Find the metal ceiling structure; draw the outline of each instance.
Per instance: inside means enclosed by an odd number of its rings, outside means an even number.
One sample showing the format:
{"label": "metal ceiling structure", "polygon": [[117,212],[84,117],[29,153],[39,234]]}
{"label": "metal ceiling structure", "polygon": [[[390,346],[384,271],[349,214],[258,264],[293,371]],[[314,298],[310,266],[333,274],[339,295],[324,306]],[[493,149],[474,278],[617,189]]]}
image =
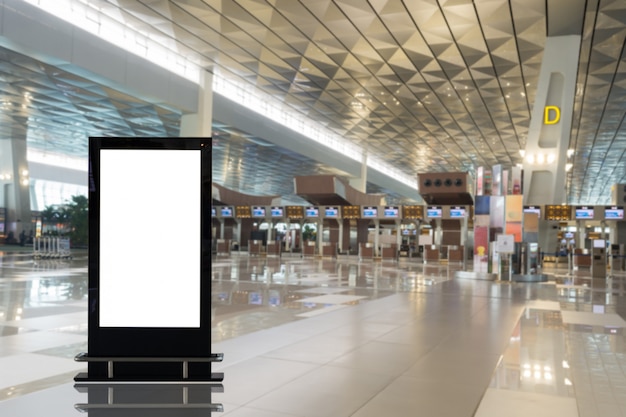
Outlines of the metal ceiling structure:
{"label": "metal ceiling structure", "polygon": [[[608,204],[611,185],[626,182],[626,64],[626,3],[622,0],[574,0],[583,10],[578,17],[570,0],[330,0],[82,0],[96,12],[120,22],[214,73],[268,93],[303,115],[384,159],[387,163],[414,177],[421,172],[465,171],[473,173],[477,167],[501,164],[506,168],[523,162],[520,150],[524,150],[546,37],[567,32],[582,34],[570,148],[574,150],[566,191],[568,204]],[[3,97],[29,93],[33,99],[58,110],[37,112],[38,130],[28,125],[34,145],[85,151],[79,135],[126,134],[172,134],[178,125],[176,112],[147,104],[87,81],[57,75],[54,68],[42,68],[5,50],[2,55]],[[225,186],[244,193],[293,195],[292,176],[318,173],[344,175],[340,167],[325,166],[308,157],[272,145],[271,140],[214,120],[214,176]],[[4,116],[25,127],[36,116],[2,105]],[[74,127],[75,136],[52,128],[54,124]],[[369,182],[367,192],[386,192]],[[391,201],[403,203],[403,195],[391,195]]]}

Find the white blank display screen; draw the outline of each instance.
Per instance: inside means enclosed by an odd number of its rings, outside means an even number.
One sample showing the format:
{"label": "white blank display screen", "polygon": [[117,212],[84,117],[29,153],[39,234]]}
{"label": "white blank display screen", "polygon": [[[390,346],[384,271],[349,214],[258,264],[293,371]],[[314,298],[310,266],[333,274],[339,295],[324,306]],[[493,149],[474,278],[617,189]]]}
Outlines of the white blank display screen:
{"label": "white blank display screen", "polygon": [[99,276],[100,285],[99,318],[101,327],[200,328],[201,230],[201,150],[126,150],[102,149],[100,155],[100,233]]}

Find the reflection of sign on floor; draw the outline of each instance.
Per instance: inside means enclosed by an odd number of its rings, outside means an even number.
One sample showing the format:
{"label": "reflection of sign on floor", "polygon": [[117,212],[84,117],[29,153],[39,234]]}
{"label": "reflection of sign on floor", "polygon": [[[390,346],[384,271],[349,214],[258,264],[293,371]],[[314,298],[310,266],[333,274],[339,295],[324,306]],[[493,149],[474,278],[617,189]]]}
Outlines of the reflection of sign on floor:
{"label": "reflection of sign on floor", "polygon": [[496,252],[501,253],[514,253],[514,235],[509,235],[501,234],[496,236]]}

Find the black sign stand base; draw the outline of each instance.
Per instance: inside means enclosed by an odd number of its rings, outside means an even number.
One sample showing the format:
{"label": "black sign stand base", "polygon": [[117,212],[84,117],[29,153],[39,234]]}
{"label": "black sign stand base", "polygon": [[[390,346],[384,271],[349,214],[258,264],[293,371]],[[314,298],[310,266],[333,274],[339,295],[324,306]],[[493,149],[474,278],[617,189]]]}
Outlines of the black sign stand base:
{"label": "black sign stand base", "polygon": [[89,357],[85,352],[75,356],[75,361],[89,363],[89,373],[80,373],[73,379],[78,382],[92,382],[137,381],[146,382],[150,381],[154,382],[161,381],[166,382],[179,381],[183,382],[188,381],[219,382],[223,380],[223,373],[217,373],[211,372],[211,363],[223,361],[223,354],[219,353],[210,355],[206,357]]}
{"label": "black sign stand base", "polygon": [[198,383],[190,384],[114,384],[76,384],[75,388],[78,392],[88,394],[87,402],[74,405],[75,409],[83,413],[87,412],[91,415],[103,417],[135,416],[140,417],[149,416],[172,417],[191,417],[211,415],[212,412],[223,412],[223,405],[212,402],[211,394],[224,391],[222,384],[202,384]]}

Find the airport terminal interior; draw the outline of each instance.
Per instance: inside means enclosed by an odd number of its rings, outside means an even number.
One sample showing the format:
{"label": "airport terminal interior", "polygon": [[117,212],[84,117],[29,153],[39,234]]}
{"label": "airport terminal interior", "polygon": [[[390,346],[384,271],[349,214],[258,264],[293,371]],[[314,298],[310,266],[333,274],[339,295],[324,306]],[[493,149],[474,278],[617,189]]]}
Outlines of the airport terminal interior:
{"label": "airport terminal interior", "polygon": [[[626,106],[623,99],[626,76],[626,4],[620,0],[0,0],[0,416],[169,416],[290,417],[447,416],[626,417]],[[155,165],[150,159],[162,149],[111,165],[104,150],[93,151],[94,143],[110,143],[113,137],[133,152],[153,138],[180,145],[201,138],[203,159],[210,146],[210,188],[206,166],[176,165],[177,156]],[[192,325],[124,324],[145,309],[164,321],[199,303],[200,318]],[[143,344],[140,336],[103,342],[100,334],[153,335],[164,329],[171,335],[156,342],[176,352],[165,357],[138,357],[137,351],[163,351]],[[211,378],[196,378],[197,345],[189,350],[187,334],[205,330]],[[185,260],[202,258],[196,279],[202,295],[186,298],[187,276],[196,273]],[[179,378],[158,377],[158,371],[177,361],[183,363]],[[118,307],[117,324],[105,323],[105,301]],[[106,293],[111,265],[120,277],[115,291]],[[150,205],[139,208],[145,189],[150,189]],[[121,172],[113,188],[103,178]],[[128,369],[144,371],[140,378],[128,377]],[[128,214],[111,224],[110,212]]]}

